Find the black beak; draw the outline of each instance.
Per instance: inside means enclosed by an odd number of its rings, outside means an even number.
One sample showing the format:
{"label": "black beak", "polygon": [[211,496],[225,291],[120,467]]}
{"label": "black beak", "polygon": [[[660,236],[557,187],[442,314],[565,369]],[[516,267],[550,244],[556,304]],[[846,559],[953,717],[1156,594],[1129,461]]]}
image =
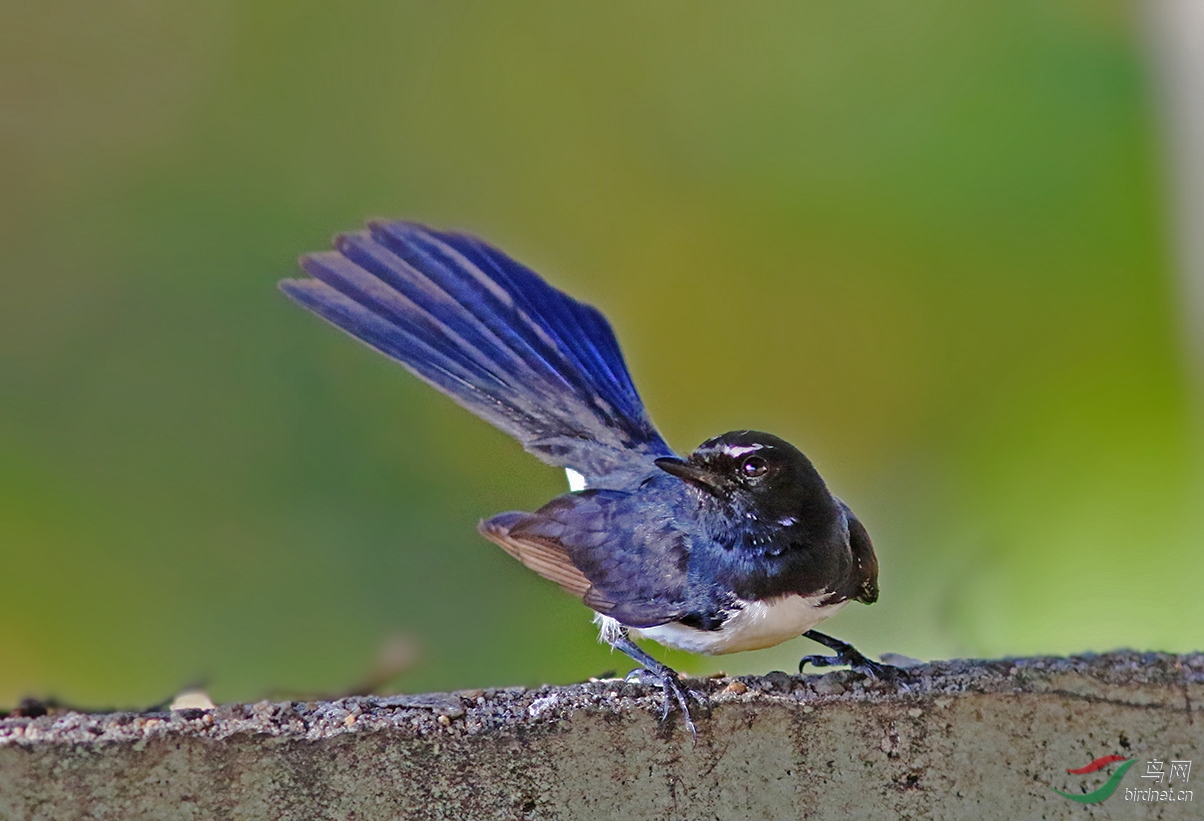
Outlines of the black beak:
{"label": "black beak", "polygon": [[676,457],[662,457],[655,460],[656,466],[666,472],[696,486],[705,491],[714,495],[719,495],[727,483],[726,478],[719,474]]}

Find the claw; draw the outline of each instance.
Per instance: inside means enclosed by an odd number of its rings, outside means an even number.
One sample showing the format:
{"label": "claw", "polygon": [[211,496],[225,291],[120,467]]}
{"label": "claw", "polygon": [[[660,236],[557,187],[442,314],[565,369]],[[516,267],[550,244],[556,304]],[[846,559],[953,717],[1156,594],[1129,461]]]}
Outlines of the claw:
{"label": "claw", "polygon": [[835,655],[807,655],[799,661],[799,670],[801,674],[808,663],[817,668],[823,668],[837,666],[847,666],[853,670],[874,679],[890,679],[904,674],[904,669],[891,665],[872,661],[849,644],[817,631],[808,631],[804,636],[825,645],[835,651]]}
{"label": "claw", "polygon": [[803,674],[805,665],[810,664],[814,667],[821,668],[840,666],[848,666],[853,670],[874,679],[885,679],[896,675],[902,669],[870,660],[860,655],[849,657],[842,655],[829,656],[816,654],[803,657],[799,663],[799,672]]}
{"label": "claw", "polygon": [[627,675],[627,680],[662,688],[663,698],[660,717],[662,722],[667,720],[675,704],[681,709],[685,725],[697,741],[697,728],[692,718],[690,707],[690,699],[694,700],[701,704],[705,704],[707,700],[704,694],[684,687],[676,673],[665,667],[663,671],[644,668],[638,668]]}
{"label": "claw", "polygon": [[690,709],[691,697],[702,706],[707,704],[707,698],[703,693],[685,688],[676,672],[647,654],[636,645],[624,634],[612,643],[615,648],[620,649],[643,666],[628,674],[627,680],[661,687],[663,694],[661,721],[666,721],[675,703],[683,713],[684,722],[697,744],[697,728],[693,720]]}

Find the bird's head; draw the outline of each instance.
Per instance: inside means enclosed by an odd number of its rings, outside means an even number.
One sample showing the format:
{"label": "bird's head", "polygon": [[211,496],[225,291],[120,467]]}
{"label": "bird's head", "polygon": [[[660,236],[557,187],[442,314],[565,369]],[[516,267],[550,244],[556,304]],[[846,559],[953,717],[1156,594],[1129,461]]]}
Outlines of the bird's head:
{"label": "bird's head", "polygon": [[730,432],[702,443],[688,458],[665,457],[655,460],[658,467],[724,502],[736,503],[757,517],[787,527],[805,520],[826,519],[837,516],[837,503],[808,458],[791,444],[771,434],[757,431],[742,430]]}

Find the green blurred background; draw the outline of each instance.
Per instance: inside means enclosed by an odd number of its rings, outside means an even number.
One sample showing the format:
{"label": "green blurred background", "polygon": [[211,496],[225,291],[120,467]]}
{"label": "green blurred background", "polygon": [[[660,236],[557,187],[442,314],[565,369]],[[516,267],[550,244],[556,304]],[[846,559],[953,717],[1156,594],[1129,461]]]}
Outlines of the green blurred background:
{"label": "green blurred background", "polygon": [[[0,77],[0,707],[32,693],[87,704],[146,705],[199,681],[219,700],[340,692],[367,676],[382,645],[408,640],[420,655],[390,686],[406,690],[572,681],[629,664],[597,644],[587,610],[476,536],[476,520],[505,509],[532,509],[565,489],[564,478],[403,371],[291,305],[274,288],[298,256],[372,216],[399,216],[477,233],[610,315],[654,420],[679,450],[734,427],[769,429],[797,443],[869,527],[881,556],[881,602],[848,608],[825,628],[869,651],[936,657],[1199,647],[1204,620],[1200,448],[1170,244],[1164,158],[1149,62],[1133,11],[1119,2],[656,4],[285,2],[105,3],[5,4]],[[801,640],[770,650],[717,659],[666,656],[689,672],[791,670],[814,646]]]}

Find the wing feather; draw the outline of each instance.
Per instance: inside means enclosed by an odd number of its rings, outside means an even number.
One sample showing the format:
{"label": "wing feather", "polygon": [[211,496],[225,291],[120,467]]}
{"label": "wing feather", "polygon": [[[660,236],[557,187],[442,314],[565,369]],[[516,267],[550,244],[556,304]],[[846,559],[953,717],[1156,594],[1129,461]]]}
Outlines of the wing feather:
{"label": "wing feather", "polygon": [[481,522],[478,529],[481,534],[498,545],[510,555],[544,578],[556,583],[568,593],[578,598],[584,598],[589,590],[590,582],[572,562],[567,553],[557,545],[538,541],[512,537],[509,532],[510,525],[527,514],[519,513],[505,513]]}

